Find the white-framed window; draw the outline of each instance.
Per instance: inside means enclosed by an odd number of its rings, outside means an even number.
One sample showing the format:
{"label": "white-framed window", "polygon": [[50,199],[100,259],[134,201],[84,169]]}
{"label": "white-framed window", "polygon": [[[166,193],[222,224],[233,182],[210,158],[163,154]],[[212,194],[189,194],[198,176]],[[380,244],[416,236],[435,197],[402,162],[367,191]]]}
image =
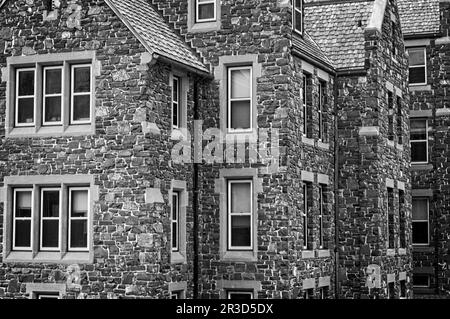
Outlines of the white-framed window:
{"label": "white-framed window", "polygon": [[252,88],[253,87],[252,80],[252,67],[248,66],[241,67],[228,67],[228,109],[227,113],[228,123],[228,131],[235,132],[247,132],[252,130],[252,93],[253,95]]}
{"label": "white-framed window", "polygon": [[409,48],[407,49],[409,56],[409,83],[412,85],[427,85],[427,76],[426,53],[426,47],[420,47],[418,48]]}
{"label": "white-framed window", "polygon": [[181,126],[180,108],[181,92],[181,82],[179,77],[175,76],[173,76],[172,85],[172,127],[175,128],[180,128]]}
{"label": "white-framed window", "polygon": [[293,0],[293,20],[292,22],[293,26],[293,30],[301,34],[303,34],[303,0]]}
{"label": "white-framed window", "polygon": [[179,237],[180,231],[180,195],[178,191],[173,191],[172,196],[172,251],[179,251],[180,235]]}
{"label": "white-framed window", "polygon": [[318,138],[323,141],[327,140],[326,136],[325,135],[325,120],[324,116],[325,110],[326,88],[326,82],[322,81],[319,81],[319,87],[318,85],[319,93],[319,103],[318,107],[319,127]]}
{"label": "white-framed window", "polygon": [[411,162],[414,164],[423,164],[428,163],[428,123],[427,119],[418,119],[414,118],[410,120],[410,133],[411,155]]}
{"label": "white-framed window", "polygon": [[429,222],[429,199],[427,198],[414,197],[412,200],[412,243],[415,245],[428,245],[430,241]]}
{"label": "white-framed window", "polygon": [[91,122],[91,106],[92,102],[91,95],[91,64],[75,64],[71,66],[71,111],[70,124],[87,124]]}
{"label": "white-framed window", "polygon": [[33,213],[32,208],[33,188],[26,188],[22,189],[14,189],[13,198],[13,250],[31,250],[32,244],[32,237],[31,235],[33,230],[32,217]]}
{"label": "white-framed window", "polygon": [[14,114],[15,122],[15,126],[18,127],[35,126],[35,95],[36,89],[35,68],[17,68],[15,75],[16,80],[15,99],[15,109]]}
{"label": "white-framed window", "polygon": [[415,274],[414,272],[413,277],[413,287],[424,288],[429,288],[430,286],[430,275],[426,274]]}
{"label": "white-framed window", "polygon": [[309,249],[311,245],[310,246],[309,237],[310,233],[309,226],[309,220],[310,210],[312,206],[312,195],[313,197],[312,188],[312,183],[308,182],[303,182],[303,210],[304,210],[302,214],[303,224],[303,248],[305,249]]}
{"label": "white-framed window", "polygon": [[394,138],[394,101],[393,97],[394,95],[392,91],[388,91],[387,95],[388,113],[388,139],[393,142]]}
{"label": "white-framed window", "polygon": [[40,215],[40,249],[44,251],[56,251],[60,250],[61,205],[61,195],[60,188],[41,188],[41,195],[40,200],[41,204]]}
{"label": "white-framed window", "polygon": [[217,7],[216,0],[193,0],[195,1],[196,19],[195,18],[196,23],[209,22],[211,22],[216,21],[217,17]]}
{"label": "white-framed window", "polygon": [[303,128],[302,130],[304,135],[306,136],[307,132],[308,121],[307,106],[307,97],[306,99],[307,93],[307,76],[305,75],[303,75],[302,80],[302,88],[301,92],[302,96],[302,110],[303,124]]}
{"label": "white-framed window", "polygon": [[253,196],[253,185],[252,180],[228,180],[228,250],[249,250],[253,249],[253,202],[252,200]]}
{"label": "white-framed window", "polygon": [[253,299],[253,293],[252,291],[236,290],[227,290],[227,299],[228,299],[242,300]]}
{"label": "white-framed window", "polygon": [[324,214],[326,203],[326,193],[325,195],[326,189],[326,185],[319,184],[319,248],[322,248],[321,249],[325,247],[324,238],[324,231],[323,226]]}
{"label": "white-framed window", "polygon": [[84,251],[88,250],[89,227],[88,228],[90,211],[89,213],[90,201],[89,188],[85,187],[71,187],[69,190],[69,230],[68,228],[69,248],[70,251]]}
{"label": "white-framed window", "polygon": [[62,125],[63,111],[62,105],[63,101],[63,66],[52,66],[50,67],[43,67],[43,75],[44,79],[43,84],[43,125]]}

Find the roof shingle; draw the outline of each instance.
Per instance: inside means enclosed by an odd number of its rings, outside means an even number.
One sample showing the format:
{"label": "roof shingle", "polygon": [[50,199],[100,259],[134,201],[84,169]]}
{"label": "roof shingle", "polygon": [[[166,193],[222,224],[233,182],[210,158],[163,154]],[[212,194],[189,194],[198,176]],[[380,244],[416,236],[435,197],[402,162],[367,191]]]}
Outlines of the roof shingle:
{"label": "roof shingle", "polygon": [[429,34],[439,33],[440,23],[439,0],[398,0],[398,6],[402,29],[404,35]]}
{"label": "roof shingle", "polygon": [[296,36],[293,37],[293,44],[295,48],[307,55],[311,58],[325,64],[334,69],[334,64],[321,49],[315,41],[311,37],[307,32],[304,32],[304,37]]}
{"label": "roof shingle", "polygon": [[108,0],[106,1],[119,16],[140,38],[146,48],[151,51],[167,58],[205,72],[210,72],[200,59],[184,41],[168,25],[160,14],[146,0]]}

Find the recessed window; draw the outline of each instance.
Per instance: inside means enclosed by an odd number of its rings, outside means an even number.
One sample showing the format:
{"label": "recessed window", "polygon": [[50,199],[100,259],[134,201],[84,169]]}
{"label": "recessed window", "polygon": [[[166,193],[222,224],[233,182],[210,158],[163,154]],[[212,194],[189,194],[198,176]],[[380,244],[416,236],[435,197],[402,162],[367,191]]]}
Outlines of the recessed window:
{"label": "recessed window", "polygon": [[388,208],[387,206],[388,212],[388,248],[391,249],[395,248],[395,240],[396,236],[395,231],[395,218],[394,197],[394,192],[393,188],[387,188],[388,202]]}
{"label": "recessed window", "polygon": [[71,124],[83,124],[90,123],[91,103],[91,66],[86,64],[82,65],[72,65],[72,77],[71,96],[72,100],[71,115]]}
{"label": "recessed window", "polygon": [[69,249],[73,251],[84,250],[88,249],[88,228],[89,206],[90,201],[89,196],[89,189],[81,187],[80,188],[74,187],[69,189]]}
{"label": "recessed window", "polygon": [[322,81],[319,81],[319,103],[318,107],[319,127],[319,139],[325,141],[327,140],[326,131],[325,112],[326,112],[325,108],[326,102],[326,82]]}
{"label": "recessed window", "polygon": [[393,92],[389,91],[388,92],[387,96],[388,112],[388,139],[391,141],[393,141],[395,136],[394,135],[394,106],[393,102],[394,102],[393,96]]}
{"label": "recessed window", "polygon": [[176,291],[172,291],[171,294],[171,299],[184,299],[184,297],[185,291],[183,290],[178,290]]}
{"label": "recessed window", "polygon": [[252,233],[253,233],[252,224],[253,218],[252,213],[253,209],[252,196],[252,180],[228,180],[228,250],[251,250],[253,246]]}
{"label": "recessed window", "polygon": [[310,215],[310,211],[312,208],[313,200],[312,183],[308,182],[304,182],[303,187],[303,200],[304,210],[302,215],[303,223],[303,245],[304,249],[310,249],[312,245],[309,241],[310,237],[309,220]]}
{"label": "recessed window", "polygon": [[426,119],[410,119],[410,127],[411,133],[410,131],[411,154],[411,162],[417,164],[424,163],[428,163],[428,124]]}
{"label": "recessed window", "polygon": [[413,274],[413,285],[414,287],[418,287],[429,288],[430,286],[430,276],[425,274]]}
{"label": "recessed window", "polygon": [[293,27],[294,31],[299,32],[297,33],[303,34],[303,0],[294,0],[293,3]]}
{"label": "recessed window", "polygon": [[402,280],[398,283],[400,283],[400,299],[406,299],[407,295],[407,293],[406,280]]}
{"label": "recessed window", "polygon": [[15,106],[16,104],[15,113],[15,126],[19,127],[24,126],[33,126],[35,123],[35,113],[34,115],[35,109],[34,110],[35,102],[35,72],[34,68],[26,68],[22,69],[16,69],[16,93]]}
{"label": "recessed window", "polygon": [[253,292],[251,291],[246,291],[232,290],[228,290],[227,293],[227,299],[242,300],[254,299],[253,298]]}
{"label": "recessed window", "polygon": [[60,211],[61,207],[60,202],[60,189],[56,188],[42,188],[41,191],[41,197],[40,232],[41,236],[40,241],[40,246],[41,250],[59,250],[60,246],[60,238],[59,234],[60,224]]}
{"label": "recessed window", "polygon": [[326,185],[319,185],[319,248],[323,248],[325,247],[324,238],[324,215],[326,207]]}
{"label": "recessed window", "polygon": [[176,76],[173,77],[172,88],[172,127],[175,128],[180,128],[180,119],[181,121],[180,114],[180,99],[181,95],[180,92],[181,88],[180,83],[180,78]]}
{"label": "recessed window", "polygon": [[44,75],[44,81],[43,104],[43,125],[58,125],[62,124],[62,91],[63,85],[62,80],[63,66],[58,66],[56,67],[45,67],[43,71]]}
{"label": "recessed window", "polygon": [[252,68],[250,67],[229,67],[228,72],[228,130],[234,132],[244,132],[252,130]]}
{"label": "recessed window", "polygon": [[397,140],[398,144],[402,144],[403,142],[403,123],[402,104],[402,98],[398,96],[397,97]]}
{"label": "recessed window", "polygon": [[179,233],[180,209],[180,196],[179,192],[175,191],[172,194],[172,251],[179,251],[179,241],[180,243],[179,237],[180,231]]}
{"label": "recessed window", "polygon": [[418,245],[429,245],[429,202],[428,198],[413,198],[412,203],[412,243]]}
{"label": "recessed window", "polygon": [[206,22],[211,22],[216,21],[217,10],[216,5],[216,0],[195,0],[196,6],[196,21],[197,23]]}
{"label": "recessed window", "polygon": [[388,282],[388,299],[396,299],[396,293],[395,284],[394,282],[390,282],[389,284]]}
{"label": "recessed window", "polygon": [[13,205],[14,209],[13,218],[14,219],[13,226],[13,250],[31,250],[31,243],[32,221],[32,196],[33,192],[32,189],[14,189],[14,195]]}
{"label": "recessed window", "polygon": [[329,287],[327,286],[325,287],[321,287],[320,290],[320,299],[328,299],[329,293]]}
{"label": "recessed window", "polygon": [[403,190],[399,190],[399,206],[400,226],[400,248],[406,248],[406,237],[407,231],[406,224],[406,220],[405,201],[405,193]]}
{"label": "recessed window", "polygon": [[304,299],[314,299],[314,289],[312,288],[308,289],[306,289],[304,290],[303,295]]}
{"label": "recessed window", "polygon": [[302,106],[303,128],[303,134],[308,138],[312,138],[313,134],[312,115],[312,92],[309,90],[311,89],[312,77],[309,73],[304,73],[303,77],[302,90]]}
{"label": "recessed window", "polygon": [[409,60],[409,83],[415,85],[423,85],[427,84],[427,78],[426,55],[426,48],[408,48]]}

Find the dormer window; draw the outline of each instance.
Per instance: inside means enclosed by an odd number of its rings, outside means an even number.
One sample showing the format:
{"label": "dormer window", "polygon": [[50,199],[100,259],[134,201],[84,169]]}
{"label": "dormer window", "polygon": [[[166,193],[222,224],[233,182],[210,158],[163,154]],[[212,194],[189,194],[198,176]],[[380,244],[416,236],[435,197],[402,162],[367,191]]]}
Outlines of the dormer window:
{"label": "dormer window", "polygon": [[293,0],[293,30],[298,33],[302,35],[303,35],[303,0]]}

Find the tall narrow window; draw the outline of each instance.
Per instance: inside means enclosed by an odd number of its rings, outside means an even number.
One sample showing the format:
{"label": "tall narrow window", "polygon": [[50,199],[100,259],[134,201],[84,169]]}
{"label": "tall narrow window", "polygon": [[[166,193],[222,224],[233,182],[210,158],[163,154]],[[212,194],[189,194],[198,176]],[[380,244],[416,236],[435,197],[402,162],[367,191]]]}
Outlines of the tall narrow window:
{"label": "tall narrow window", "polygon": [[172,251],[179,251],[179,234],[180,208],[179,201],[180,199],[179,192],[175,191],[172,194]]}
{"label": "tall narrow window", "polygon": [[90,123],[91,119],[91,67],[90,63],[85,65],[72,65],[71,97],[71,124],[85,124]]}
{"label": "tall narrow window", "polygon": [[76,188],[74,187],[69,189],[69,205],[70,209],[69,216],[69,250],[75,251],[79,250],[83,251],[88,249],[88,229],[89,207],[89,192],[88,188]]}
{"label": "tall narrow window", "polygon": [[252,129],[252,67],[232,67],[228,69],[228,126],[229,130],[237,132],[240,131],[248,131]]}
{"label": "tall narrow window", "polygon": [[172,90],[172,127],[175,128],[180,128],[180,95],[180,78],[175,76],[173,77]]}
{"label": "tall narrow window", "polygon": [[303,243],[304,249],[309,249],[311,245],[310,246],[309,237],[310,239],[309,221],[310,211],[312,207],[313,200],[312,195],[313,197],[312,190],[312,183],[306,182],[304,182],[303,187],[304,206],[303,219]]}
{"label": "tall narrow window", "polygon": [[402,144],[403,142],[403,124],[402,105],[402,101],[401,97],[397,96],[397,139],[398,144]]}
{"label": "tall narrow window", "polygon": [[302,104],[303,126],[303,134],[308,138],[312,138],[313,134],[312,117],[312,92],[307,91],[311,88],[311,75],[304,73],[303,79],[302,94]]}
{"label": "tall narrow window", "polygon": [[206,22],[212,22],[216,20],[217,11],[216,4],[216,0],[195,0],[196,6],[196,21],[197,23]]}
{"label": "tall narrow window", "polygon": [[393,96],[393,92],[389,91],[388,92],[387,96],[388,106],[388,138],[391,142],[392,141],[394,140],[394,113]]}
{"label": "tall narrow window", "polygon": [[57,188],[42,188],[41,192],[41,241],[40,246],[42,250],[59,250],[60,246],[59,234],[60,222],[60,190]]}
{"label": "tall narrow window", "polygon": [[394,282],[390,282],[389,284],[388,282],[388,299],[395,299],[396,295],[395,284]]}
{"label": "tall narrow window", "polygon": [[324,222],[324,212],[326,208],[326,186],[324,185],[319,185],[319,248],[325,248],[324,237],[323,220]]}
{"label": "tall narrow window", "polygon": [[423,163],[428,163],[428,124],[426,119],[411,119],[410,123],[410,127],[411,133],[410,132],[411,154],[411,162],[416,164]]}
{"label": "tall narrow window", "polygon": [[407,295],[406,280],[402,280],[398,283],[400,283],[400,299],[406,299]]}
{"label": "tall narrow window", "polygon": [[322,141],[326,141],[327,140],[326,135],[325,119],[325,115],[326,109],[325,111],[326,95],[326,84],[324,81],[320,81],[319,84],[319,104],[318,108],[319,124],[319,136],[318,136]]}
{"label": "tall narrow window", "polygon": [[394,198],[394,190],[391,188],[387,188],[388,202],[388,248],[392,249],[395,248],[395,219]]}
{"label": "tall narrow window", "polygon": [[303,0],[294,0],[293,3],[293,27],[294,31],[299,32],[297,33],[303,34]]}
{"label": "tall narrow window", "polygon": [[409,60],[409,83],[415,85],[423,85],[427,84],[427,78],[426,55],[426,48],[408,48]]}
{"label": "tall narrow window", "polygon": [[406,226],[406,220],[405,199],[405,194],[403,190],[399,190],[399,208],[400,228],[400,248],[406,248],[406,235],[407,231]]}
{"label": "tall narrow window", "polygon": [[32,218],[32,189],[14,189],[14,201],[13,205],[14,209],[13,219],[14,217],[13,228],[13,250],[31,250],[31,240]]}
{"label": "tall narrow window", "polygon": [[305,289],[304,292],[304,299],[314,299],[314,289],[312,288],[308,289]]}
{"label": "tall narrow window", "polygon": [[412,203],[412,243],[418,245],[429,245],[429,202],[428,198],[413,198]]}
{"label": "tall narrow window", "polygon": [[33,126],[35,121],[34,120],[35,92],[35,70],[32,68],[25,69],[16,69],[16,95],[15,106],[16,104],[15,113],[15,126],[19,127],[24,126]]}
{"label": "tall narrow window", "polygon": [[62,66],[58,66],[56,67],[47,67],[43,69],[44,79],[43,109],[43,125],[53,125],[62,124],[62,78],[63,78],[62,74],[63,70]]}
{"label": "tall narrow window", "polygon": [[252,213],[252,181],[248,180],[228,180],[228,248],[231,250],[251,250],[253,246],[252,237],[253,230],[252,229],[252,222],[253,218]]}
{"label": "tall narrow window", "polygon": [[328,286],[320,288],[320,299],[328,299],[329,291],[329,287]]}

